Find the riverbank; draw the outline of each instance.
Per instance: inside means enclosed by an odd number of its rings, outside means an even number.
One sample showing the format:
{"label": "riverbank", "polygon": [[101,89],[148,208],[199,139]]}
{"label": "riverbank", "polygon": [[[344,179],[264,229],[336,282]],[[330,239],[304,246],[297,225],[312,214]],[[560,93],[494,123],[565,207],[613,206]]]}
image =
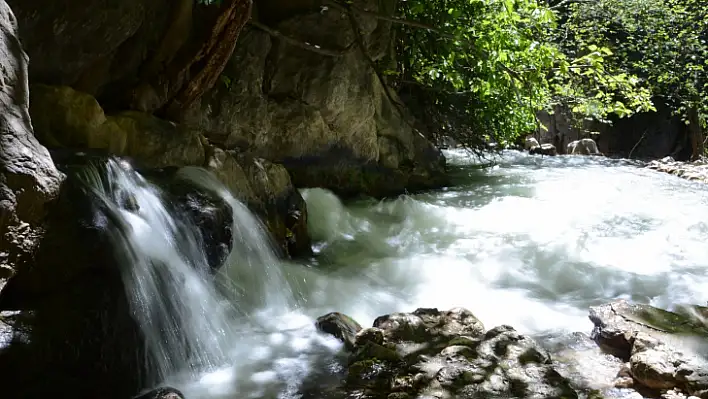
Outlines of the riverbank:
{"label": "riverbank", "polygon": [[694,181],[698,181],[704,183],[708,183],[708,162],[704,159],[691,162],[684,162],[676,161],[671,157],[666,157],[661,159],[652,161],[647,164],[646,168],[669,174],[689,180]]}

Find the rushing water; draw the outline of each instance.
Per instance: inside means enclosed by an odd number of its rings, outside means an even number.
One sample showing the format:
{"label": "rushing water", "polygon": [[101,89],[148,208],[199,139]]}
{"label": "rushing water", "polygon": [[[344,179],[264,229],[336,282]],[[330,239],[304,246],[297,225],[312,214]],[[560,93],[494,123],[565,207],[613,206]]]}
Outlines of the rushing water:
{"label": "rushing water", "polygon": [[[382,201],[360,201],[348,204],[322,189],[305,190],[311,232],[316,243],[314,264],[288,264],[276,262],[256,220],[215,182],[192,170],[186,176],[226,195],[236,212],[237,244],[220,281],[232,281],[222,295],[208,287],[200,277],[181,265],[185,258],[159,233],[175,228],[148,188],[138,189],[142,215],[125,215],[135,228],[136,268],[132,278],[136,303],[146,302],[147,326],[161,308],[143,293],[142,279],[151,280],[144,258],[177,264],[182,278],[170,283],[179,288],[183,319],[175,321],[206,346],[198,362],[213,367],[200,375],[175,373],[165,382],[182,388],[189,398],[294,398],[311,375],[337,372],[339,343],[314,331],[313,318],[333,310],[347,313],[366,326],[377,316],[395,311],[410,311],[418,307],[468,307],[489,327],[507,323],[528,334],[557,337],[571,331],[590,332],[587,307],[620,297],[664,307],[683,302],[704,303],[708,298],[708,277],[704,271],[708,262],[708,226],[703,219],[708,213],[707,187],[637,167],[629,162],[592,157],[543,157],[507,152],[492,169],[476,169],[472,158],[461,152],[447,152],[455,184],[452,188]],[[585,378],[610,379],[613,373],[587,370]],[[585,363],[602,363],[604,358],[595,353]],[[180,369],[180,364],[170,360],[171,372]],[[186,350],[176,358],[195,356]]]}

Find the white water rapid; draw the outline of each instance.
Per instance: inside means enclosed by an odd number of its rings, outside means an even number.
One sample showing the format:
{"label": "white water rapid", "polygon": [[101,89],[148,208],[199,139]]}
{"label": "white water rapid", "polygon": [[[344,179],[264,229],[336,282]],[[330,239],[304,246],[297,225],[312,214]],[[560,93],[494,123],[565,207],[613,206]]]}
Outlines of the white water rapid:
{"label": "white water rapid", "polygon": [[[589,306],[623,297],[665,308],[678,303],[704,304],[708,299],[708,222],[708,187],[637,167],[630,162],[591,157],[539,157],[508,151],[494,168],[479,170],[470,166],[474,161],[463,152],[447,152],[455,185],[448,189],[383,201],[360,201],[346,205],[328,191],[317,189],[304,190],[317,257],[312,265],[278,263],[256,219],[201,169],[183,171],[186,177],[222,194],[235,210],[235,247],[220,278],[221,289],[217,290],[189,264],[204,261],[192,243],[174,242],[172,232],[181,227],[165,208],[157,191],[136,174],[117,172],[110,192],[126,190],[136,197],[140,211],[120,210],[135,232],[127,244],[134,254],[128,278],[141,322],[151,330],[156,322],[184,328],[185,343],[169,335],[156,349],[164,351],[166,383],[183,390],[189,399],[296,398],[306,384],[337,370],[338,342],[314,332],[313,319],[332,310],[346,313],[367,327],[378,315],[424,307],[468,307],[489,327],[508,323],[524,333],[560,339],[568,332],[589,332],[592,326],[586,315]],[[584,377],[596,381],[611,379],[612,373],[601,368],[610,360],[593,351],[587,359],[576,359]],[[167,308],[177,317],[169,321],[160,317]]]}

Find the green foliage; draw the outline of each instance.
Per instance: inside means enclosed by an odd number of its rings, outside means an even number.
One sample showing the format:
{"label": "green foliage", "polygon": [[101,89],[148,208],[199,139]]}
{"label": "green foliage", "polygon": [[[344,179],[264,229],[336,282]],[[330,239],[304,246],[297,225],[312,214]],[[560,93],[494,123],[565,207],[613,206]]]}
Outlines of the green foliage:
{"label": "green foliage", "polygon": [[708,13],[700,0],[597,0],[590,2],[577,2],[562,10],[566,20],[562,31],[557,34],[558,42],[567,54],[575,55],[575,49],[595,46],[609,49],[605,62],[606,68],[628,76],[635,75],[639,77],[641,86],[655,97],[666,103],[686,120],[689,108],[698,109],[700,118],[704,121],[708,112],[708,81],[705,68],[708,58]]}
{"label": "green foliage", "polygon": [[538,110],[550,108],[555,103],[570,104],[573,111],[581,117],[604,119],[611,113],[621,116],[652,108],[649,89],[639,86],[637,77],[617,67],[607,68],[605,60],[614,54],[607,46],[594,43],[577,42],[573,52],[567,51],[557,44],[560,28],[556,12],[534,0],[454,0],[430,2],[423,0],[410,0],[400,3],[400,12],[405,19],[423,22],[436,30],[403,24],[400,28],[397,50],[401,64],[398,76],[402,94],[408,92],[420,109],[418,113],[433,130],[454,137],[470,147],[479,147],[491,139],[503,144],[535,130],[538,126],[535,116]]}

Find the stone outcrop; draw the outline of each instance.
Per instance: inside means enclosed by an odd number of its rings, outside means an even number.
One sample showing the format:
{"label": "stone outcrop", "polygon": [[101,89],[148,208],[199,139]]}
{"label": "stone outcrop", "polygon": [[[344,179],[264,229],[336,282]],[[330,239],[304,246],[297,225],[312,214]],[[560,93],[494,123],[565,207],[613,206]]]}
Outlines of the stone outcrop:
{"label": "stone outcrop", "polygon": [[31,114],[37,137],[49,146],[55,148],[100,149],[114,155],[135,158],[144,166],[156,168],[168,166],[203,165],[205,161],[205,138],[201,133],[145,113],[134,111],[125,111],[107,116],[95,98],[89,94],[77,91],[67,86],[31,85]]}
{"label": "stone outcrop", "polygon": [[224,0],[219,8],[196,3],[192,0],[124,0],[72,0],[61,4],[48,0],[25,1],[21,0],[9,0],[20,21],[20,35],[33,61],[30,70],[30,82],[57,85],[68,85],[95,95],[113,108],[128,109],[178,116],[193,101],[214,84],[233,49],[241,29],[251,14],[251,0]]}
{"label": "stone outcrop", "polygon": [[[677,390],[702,398],[708,398],[708,362],[705,356],[705,340],[708,335],[708,328],[705,323],[708,312],[708,308],[695,306],[683,308],[680,312],[670,312],[648,306],[620,301],[592,308],[589,316],[594,325],[593,338],[603,349],[627,362],[627,366],[620,376],[620,381],[624,386],[632,385],[664,393],[671,390]],[[624,380],[631,379],[629,384]]]}
{"label": "stone outcrop", "polygon": [[[394,91],[386,89],[355,42],[356,36],[343,10],[331,7],[323,9],[311,2],[259,1],[254,24],[268,24],[269,33],[255,27],[240,33],[237,40],[213,40],[213,35],[238,33],[241,14],[248,15],[248,9],[231,10],[248,1],[228,0],[219,9],[182,0],[175,5],[165,0],[98,1],[72,0],[69,8],[81,11],[69,13],[49,0],[26,1],[10,0],[20,16],[22,39],[35,63],[30,66],[31,83],[38,85],[67,86],[95,96],[103,108],[112,112],[130,109],[181,121],[226,150],[237,149],[285,166],[297,187],[327,187],[343,195],[367,194],[381,196],[446,185],[444,156],[412,127],[415,119],[396,104],[401,103]],[[361,31],[363,45],[372,62],[391,62],[391,22],[357,14],[355,19]],[[356,7],[386,13],[395,5],[393,1],[356,0]],[[123,149],[122,133],[110,134],[110,123],[104,125],[104,147]],[[223,57],[223,42],[237,46],[227,64]],[[292,43],[310,43],[311,52]],[[218,82],[213,73],[226,64]]]}
{"label": "stone outcrop", "polygon": [[679,162],[670,157],[666,157],[659,160],[650,161],[646,166],[646,168],[673,175],[685,179],[704,183],[708,183],[708,164],[704,158],[693,162]]}
{"label": "stone outcrop", "polygon": [[349,360],[348,373],[344,387],[348,397],[369,398],[413,398],[417,397],[460,398],[474,397],[497,398],[577,398],[578,394],[566,379],[555,370],[549,355],[531,339],[520,334],[507,325],[487,330],[469,310],[458,308],[447,311],[440,311],[436,309],[419,309],[411,313],[395,313],[377,318],[372,328],[363,329],[357,334]]}
{"label": "stone outcrop", "polygon": [[310,253],[310,243],[307,232],[307,211],[304,201],[291,182],[290,176],[283,166],[255,157],[251,154],[224,151],[210,144],[201,131],[161,119],[143,112],[127,111],[107,115],[92,95],[65,86],[33,85],[31,111],[37,136],[44,142],[55,148],[99,150],[109,154],[127,157],[134,160],[140,168],[155,168],[189,166],[200,166],[211,170],[230,190],[237,199],[245,202],[262,217],[286,255],[306,255]]}
{"label": "stone outcrop", "polygon": [[[343,195],[369,194],[379,196],[402,192],[405,188],[418,189],[438,186],[445,183],[444,159],[439,151],[411,127],[412,118],[393,104],[399,101],[392,92],[390,97],[365,58],[352,44],[355,39],[345,14],[332,8],[325,11],[316,8],[279,22],[274,28],[285,35],[329,49],[342,49],[340,56],[326,56],[291,45],[254,28],[243,33],[230,63],[223,72],[224,81],[203,97],[199,106],[195,106],[185,120],[208,133],[210,139],[229,148],[241,148],[267,159],[285,164],[298,187],[324,187]],[[359,19],[369,55],[376,61],[387,57],[391,23],[363,17]],[[388,2],[361,1],[369,9],[374,10]]]}
{"label": "stone outcrop", "polygon": [[0,268],[5,269],[8,264],[13,264],[23,252],[31,251],[32,243],[26,243],[35,234],[31,231],[40,224],[46,213],[46,205],[57,196],[63,176],[54,166],[47,150],[34,137],[28,109],[29,99],[27,76],[27,65],[28,59],[17,36],[17,23],[12,11],[4,1],[0,1],[0,71],[3,84],[0,88],[0,262]]}

